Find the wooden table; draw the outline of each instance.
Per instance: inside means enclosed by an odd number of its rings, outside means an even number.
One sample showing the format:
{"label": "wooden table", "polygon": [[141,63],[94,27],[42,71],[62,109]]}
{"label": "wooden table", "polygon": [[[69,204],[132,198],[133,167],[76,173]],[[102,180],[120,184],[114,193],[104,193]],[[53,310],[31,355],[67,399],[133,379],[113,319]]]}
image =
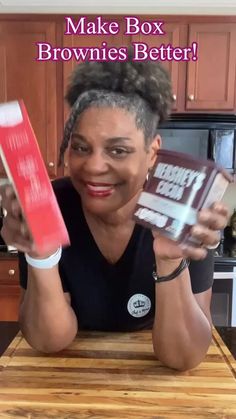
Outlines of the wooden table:
{"label": "wooden table", "polygon": [[153,356],[150,330],[129,334],[113,333],[83,332],[70,348],[55,355],[43,355],[30,348],[19,333],[1,358],[0,387],[0,418],[56,419],[111,418],[175,418],[187,419],[202,418],[236,418],[236,370],[235,361],[215,330],[214,337],[204,362],[197,368],[187,372],[178,372],[164,367]]}

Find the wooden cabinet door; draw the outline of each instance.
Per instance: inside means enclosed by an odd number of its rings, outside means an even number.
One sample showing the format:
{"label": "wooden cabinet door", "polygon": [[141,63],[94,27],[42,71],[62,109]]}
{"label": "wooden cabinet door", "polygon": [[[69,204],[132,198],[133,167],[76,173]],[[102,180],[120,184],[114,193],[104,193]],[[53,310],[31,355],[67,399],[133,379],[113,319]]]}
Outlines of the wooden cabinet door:
{"label": "wooden cabinet door", "polygon": [[[174,47],[178,47],[182,45],[186,37],[187,29],[187,25],[176,23],[166,23],[162,26],[165,33],[164,35],[146,35],[140,34],[132,37],[132,42],[137,42],[146,43],[149,48],[156,47],[160,47],[163,43],[165,46],[170,45]],[[184,63],[176,61],[167,61],[161,61],[161,63],[169,72],[171,76],[174,103],[173,104],[173,109],[174,111],[178,110],[179,104],[183,95],[183,91],[181,90],[181,86],[179,82],[180,71],[184,71]]]}
{"label": "wooden cabinet door", "polygon": [[10,257],[8,260],[6,256],[6,259],[0,259],[0,285],[6,285],[10,286],[13,285],[15,286],[19,284],[19,272],[18,261],[17,257],[11,259]]}
{"label": "wooden cabinet door", "polygon": [[[64,37],[63,46],[71,48],[82,48],[102,47],[102,43],[106,42],[108,47],[116,47],[129,46],[131,42],[131,37],[124,35],[125,29],[123,20],[113,19],[108,17],[103,19],[109,21],[115,21],[119,23],[120,30],[118,34],[114,35],[110,34],[110,35],[63,35]],[[64,83],[64,94],[66,91],[66,89],[69,82],[70,76],[73,70],[81,61],[76,61],[76,59],[71,59],[63,63]],[[64,22],[64,27],[63,32],[65,32],[66,28]],[[68,114],[68,108],[65,113],[66,117]],[[93,18],[88,20],[93,21]]]}
{"label": "wooden cabinet door", "polygon": [[1,259],[0,262],[0,321],[18,321],[20,298],[19,271],[17,258]]}
{"label": "wooden cabinet door", "polygon": [[[36,61],[37,51],[36,42],[47,42],[55,46],[56,42],[56,25],[54,22],[42,21],[0,21],[0,102],[10,101],[22,98],[26,105],[32,125],[36,135],[50,177],[55,177],[57,173],[57,151],[58,129],[59,122],[57,117],[58,103],[58,73],[59,67],[62,63],[50,61]],[[62,86],[59,86],[62,97]]]}
{"label": "wooden cabinet door", "polygon": [[189,46],[193,42],[198,42],[198,61],[188,61],[187,80],[186,110],[208,110],[217,111],[224,110],[232,111],[234,107],[236,83],[236,24],[232,24],[228,23],[224,24],[213,23],[211,24],[189,24]]}
{"label": "wooden cabinet door", "polygon": [[20,296],[20,290],[18,286],[2,285],[0,285],[0,321],[18,321],[19,314]]}

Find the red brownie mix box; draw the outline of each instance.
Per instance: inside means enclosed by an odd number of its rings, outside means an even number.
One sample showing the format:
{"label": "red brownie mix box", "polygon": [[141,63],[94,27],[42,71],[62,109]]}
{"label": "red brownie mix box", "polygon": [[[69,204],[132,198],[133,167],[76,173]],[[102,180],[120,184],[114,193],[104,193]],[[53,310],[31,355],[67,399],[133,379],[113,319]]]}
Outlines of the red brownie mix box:
{"label": "red brownie mix box", "polygon": [[35,244],[37,253],[42,255],[54,250],[60,245],[65,246],[70,244],[68,233],[57,202],[43,159],[24,104],[22,100],[0,104],[0,154],[8,177],[14,188],[17,197],[21,206],[23,215],[27,224]]}
{"label": "red brownie mix box", "polygon": [[200,209],[209,207],[216,201],[220,201],[224,194],[228,185],[232,180],[230,175],[226,172],[218,167],[213,161],[207,160],[203,161],[194,158],[189,155],[165,150],[159,150],[156,162],[140,196],[135,209],[134,216],[135,221],[151,229],[158,230],[160,234],[180,243],[187,243],[191,245],[198,245],[197,240],[191,237],[190,232],[193,225],[196,224],[198,213]]}

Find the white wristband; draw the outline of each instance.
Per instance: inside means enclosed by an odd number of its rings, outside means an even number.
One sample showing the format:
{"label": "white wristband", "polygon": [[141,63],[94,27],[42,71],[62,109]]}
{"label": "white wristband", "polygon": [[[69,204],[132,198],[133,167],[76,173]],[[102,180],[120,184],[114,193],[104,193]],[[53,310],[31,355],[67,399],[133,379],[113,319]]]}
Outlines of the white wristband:
{"label": "white wristband", "polygon": [[62,247],[60,246],[55,253],[48,257],[49,258],[39,259],[33,258],[26,253],[25,252],[25,256],[27,263],[31,266],[35,268],[42,269],[49,269],[57,265],[61,257],[62,253]]}

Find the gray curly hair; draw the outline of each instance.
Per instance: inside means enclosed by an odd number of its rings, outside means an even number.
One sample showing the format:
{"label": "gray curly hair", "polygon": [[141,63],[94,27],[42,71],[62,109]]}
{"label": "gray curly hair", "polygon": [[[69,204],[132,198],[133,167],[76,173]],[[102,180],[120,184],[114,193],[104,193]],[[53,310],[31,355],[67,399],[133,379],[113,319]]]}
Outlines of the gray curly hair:
{"label": "gray curly hair", "polygon": [[71,112],[65,126],[63,139],[61,144],[59,158],[59,164],[61,164],[65,152],[68,146],[73,129],[78,118],[82,112],[92,106],[97,107],[102,107],[121,108],[135,115],[136,127],[143,130],[145,141],[145,145],[148,146],[156,134],[159,122],[163,122],[168,116],[170,112],[173,100],[171,84],[170,78],[168,72],[164,69],[160,63],[152,61],[139,62],[135,61],[127,61],[125,62],[85,62],[77,66],[72,74],[71,80],[67,91],[66,98],[71,108]]}

